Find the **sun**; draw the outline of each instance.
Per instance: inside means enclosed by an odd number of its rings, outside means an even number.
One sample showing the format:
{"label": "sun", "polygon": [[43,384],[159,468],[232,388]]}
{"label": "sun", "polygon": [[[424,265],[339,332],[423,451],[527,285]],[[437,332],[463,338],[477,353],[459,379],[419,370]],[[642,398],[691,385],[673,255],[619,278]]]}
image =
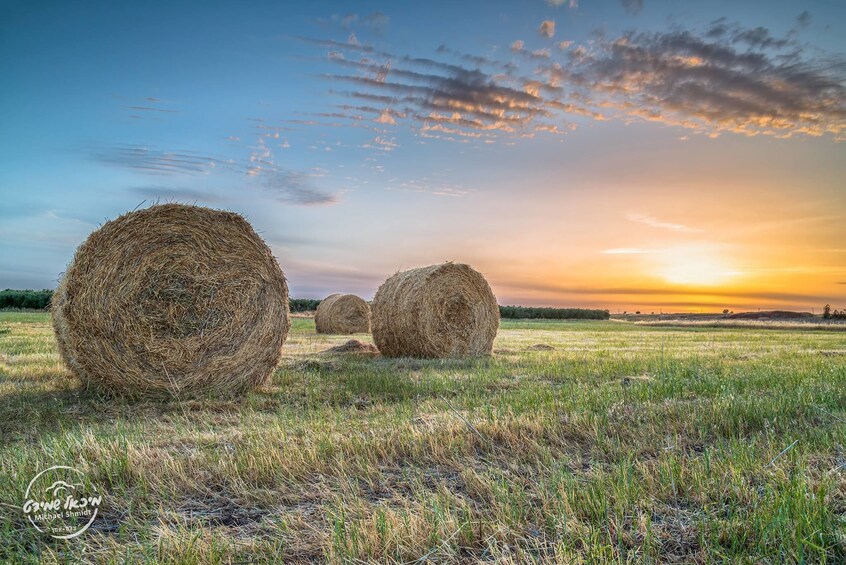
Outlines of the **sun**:
{"label": "sun", "polygon": [[716,286],[724,284],[741,273],[731,267],[728,262],[712,253],[701,250],[680,249],[670,253],[665,257],[666,261],[660,271],[660,276],[669,283],[680,285],[691,285]]}

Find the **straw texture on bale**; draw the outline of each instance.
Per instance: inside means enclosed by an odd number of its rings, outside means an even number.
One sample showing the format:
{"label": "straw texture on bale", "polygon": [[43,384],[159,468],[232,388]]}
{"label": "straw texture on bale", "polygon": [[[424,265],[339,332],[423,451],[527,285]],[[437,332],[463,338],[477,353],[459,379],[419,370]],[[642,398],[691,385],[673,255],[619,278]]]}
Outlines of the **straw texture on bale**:
{"label": "straw texture on bale", "polygon": [[208,394],[231,396],[263,384],[278,363],[289,326],[287,282],[269,248],[241,215],[182,204],[163,204],[125,214],[95,230],[77,250],[53,298],[51,310],[60,352],[71,371],[87,384],[97,385],[113,393],[142,397],[193,397]]}
{"label": "straw texture on bale", "polygon": [[372,330],[374,341],[382,355],[390,357],[417,357],[432,358],[487,355],[491,353],[499,322],[499,311],[496,299],[484,277],[466,264],[444,263],[397,273],[386,280],[377,291],[372,304]]}
{"label": "straw texture on bale", "polygon": [[320,302],[315,313],[315,325],[317,333],[330,334],[344,334],[369,333],[371,325],[371,312],[370,305],[360,297],[350,294],[333,294]]}

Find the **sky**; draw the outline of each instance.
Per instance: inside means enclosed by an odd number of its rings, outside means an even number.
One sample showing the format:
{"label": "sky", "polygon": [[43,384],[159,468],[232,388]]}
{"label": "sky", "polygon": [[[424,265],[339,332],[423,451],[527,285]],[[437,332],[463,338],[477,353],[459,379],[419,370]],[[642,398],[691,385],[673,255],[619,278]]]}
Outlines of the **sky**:
{"label": "sky", "polygon": [[78,245],[102,223],[139,206],[175,201],[232,210],[245,215],[273,250],[289,281],[292,298],[320,298],[336,291],[371,297],[383,279],[397,271],[449,260],[471,264],[488,278],[500,304],[594,307],[618,311],[699,311],[846,308],[846,3],[835,1],[490,0],[431,2],[0,2],[0,288],[53,288]]}

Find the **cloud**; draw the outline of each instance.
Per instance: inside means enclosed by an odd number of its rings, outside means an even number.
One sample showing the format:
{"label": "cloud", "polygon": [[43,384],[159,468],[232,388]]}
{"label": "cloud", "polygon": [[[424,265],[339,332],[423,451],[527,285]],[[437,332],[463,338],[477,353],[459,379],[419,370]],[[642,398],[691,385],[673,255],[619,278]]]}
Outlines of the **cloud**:
{"label": "cloud", "polygon": [[358,14],[352,13],[345,14],[335,14],[331,16],[331,21],[337,24],[346,29],[350,28],[354,24],[358,21],[359,17]]}
{"label": "cloud", "polygon": [[302,205],[320,205],[333,204],[338,201],[337,196],[329,193],[315,186],[313,182],[313,175],[297,171],[275,169],[264,176],[262,180],[263,188],[279,202]]}
{"label": "cloud", "polygon": [[123,107],[133,112],[129,117],[136,119],[140,119],[145,115],[149,116],[155,114],[171,114],[180,113],[180,110],[171,109],[160,106],[166,102],[159,98],[150,96],[147,96],[137,100],[139,101]]}
{"label": "cloud", "polygon": [[482,129],[498,129],[511,131],[532,121],[537,115],[546,113],[538,96],[504,84],[486,72],[428,59],[404,57],[395,59],[405,65],[393,64],[386,71],[386,66],[374,62],[332,61],[336,64],[357,70],[358,74],[337,74],[325,75],[328,79],[353,83],[360,88],[349,94],[357,98],[371,100],[388,106],[388,110],[379,110],[379,123],[393,123],[400,116],[408,116],[423,122],[442,122],[465,128]]}
{"label": "cloud", "polygon": [[94,151],[91,156],[95,160],[105,164],[123,167],[135,170],[142,173],[167,175],[178,174],[207,174],[213,171],[217,166],[227,166],[228,164],[220,158],[191,151],[164,151],[150,148],[142,145],[126,144],[120,144],[109,148]]}
{"label": "cloud", "polygon": [[462,197],[474,192],[457,185],[442,181],[424,177],[420,179],[408,179],[404,180],[396,178],[389,179],[389,186],[385,189],[388,191],[401,191],[423,193],[431,194],[436,196],[455,197]]}
{"label": "cloud", "polygon": [[377,118],[372,121],[382,124],[396,125],[396,121],[392,115],[390,109],[384,109]]}
{"label": "cloud", "polygon": [[185,188],[175,188],[156,186],[143,186],[130,188],[129,191],[140,197],[151,200],[180,201],[189,201],[193,202],[198,201],[212,203],[220,201],[220,197],[213,193],[197,190]]}
{"label": "cloud", "polygon": [[607,249],[602,251],[603,254],[648,254],[659,253],[660,250],[653,249],[631,248],[613,248],[611,249]]}
{"label": "cloud", "polygon": [[471,63],[478,67],[489,66],[501,69],[509,72],[513,72],[517,70],[517,66],[511,62],[503,62],[487,57],[459,52],[443,44],[437,48],[436,53],[441,54],[449,54],[463,61]]}
{"label": "cloud", "polygon": [[707,296],[731,298],[742,298],[766,300],[789,302],[804,302],[817,301],[818,297],[808,294],[784,292],[762,292],[735,290],[723,290],[710,287],[657,287],[653,288],[645,287],[573,287],[551,283],[517,280],[513,281],[496,281],[497,286],[501,286],[526,290],[544,291],[578,295],[614,296],[619,295],[646,296],[691,296],[702,297]]}
{"label": "cloud", "polygon": [[621,4],[628,13],[637,15],[643,8],[644,0],[620,0]]}
{"label": "cloud", "polygon": [[694,233],[703,231],[696,228],[692,228],[683,224],[663,221],[657,219],[651,216],[633,213],[626,216],[630,221],[643,224],[654,228],[680,232]]}
{"label": "cloud", "polygon": [[551,38],[555,35],[555,27],[556,25],[554,20],[544,20],[540,25],[539,29],[539,33],[542,37]]}
{"label": "cloud", "polygon": [[[532,78],[521,76],[521,64],[459,53],[442,44],[436,54],[472,64],[473,68],[436,58],[397,55],[354,40],[345,42],[300,38],[332,50],[328,62],[349,72],[324,73],[325,79],[356,85],[348,91],[331,90],[333,94],[370,102],[376,122],[394,126],[406,119],[429,125],[439,124],[469,132],[495,132],[516,137],[530,137],[538,125],[559,125],[568,130],[574,115],[600,120],[651,121],[714,137],[724,132],[785,137],[799,135],[843,137],[846,126],[846,60],[797,44],[792,37],[775,37],[765,28],[745,28],[720,18],[702,31],[677,29],[667,32],[630,32],[616,37],[598,35],[582,46],[560,41],[555,57],[550,49],[527,50],[523,39],[512,42],[509,51],[519,55],[525,67],[530,62]],[[466,142],[469,136],[449,135],[450,139]]]}
{"label": "cloud", "polygon": [[362,18],[362,23],[371,29],[375,33],[380,35],[385,33],[390,24],[390,17],[381,12],[377,11]]}
{"label": "cloud", "polygon": [[628,116],[711,132],[729,131],[750,135],[766,134],[787,137],[798,134],[817,136],[829,133],[839,137],[846,127],[846,88],[843,84],[846,62],[842,58],[806,57],[804,48],[795,45],[788,53],[779,51],[789,45],[791,40],[774,38],[765,28],[745,29],[718,19],[704,35],[684,30],[649,33],[631,32],[619,37],[598,42],[592,49],[574,53],[562,72],[569,82],[596,105],[621,112]]}
{"label": "cloud", "polygon": [[380,11],[376,11],[362,17],[358,13],[336,14],[332,15],[328,21],[324,19],[318,19],[318,22],[324,24],[328,23],[349,30],[356,27],[366,29],[378,35],[382,35],[386,31],[390,24],[390,17]]}
{"label": "cloud", "polygon": [[[305,205],[330,204],[337,201],[337,197],[312,184],[315,175],[283,168],[275,164],[272,150],[265,142],[265,138],[276,139],[274,133],[266,133],[259,137],[249,159],[226,159],[191,151],[166,151],[139,145],[124,144],[92,152],[91,158],[105,164],[127,168],[140,173],[161,176],[190,176],[228,173],[250,177],[275,199],[282,202]],[[140,195],[155,198],[199,199],[211,202],[214,195],[189,189],[152,186],[135,189]]]}
{"label": "cloud", "polygon": [[151,107],[147,106],[140,106],[134,105],[132,106],[126,106],[126,108],[132,110],[137,111],[148,112],[171,113],[178,113],[178,111],[169,109]]}
{"label": "cloud", "polygon": [[797,26],[801,29],[805,29],[809,27],[811,23],[811,14],[806,10],[802,11],[796,18]]}
{"label": "cloud", "polygon": [[576,9],[579,5],[578,0],[546,0],[547,4],[551,6],[558,7],[562,6],[567,4],[570,9]]}

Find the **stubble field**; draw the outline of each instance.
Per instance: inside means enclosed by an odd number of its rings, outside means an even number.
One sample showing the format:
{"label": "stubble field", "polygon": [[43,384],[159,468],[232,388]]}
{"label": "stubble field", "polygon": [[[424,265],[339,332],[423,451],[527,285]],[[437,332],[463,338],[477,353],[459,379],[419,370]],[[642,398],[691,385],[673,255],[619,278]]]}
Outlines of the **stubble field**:
{"label": "stubble field", "polygon": [[[132,402],[81,389],[59,359],[47,313],[0,313],[0,562],[77,562],[248,563],[314,561],[387,562],[739,563],[780,562],[843,563],[846,559],[846,333],[825,330],[646,326],[620,322],[503,321],[491,359],[427,361],[323,353],[347,337],[315,335],[312,319],[295,317],[282,363],[266,386],[242,399],[154,403]],[[106,497],[92,528],[73,541],[52,540],[32,528],[19,509],[28,481],[41,470],[59,464],[81,469]]]}

